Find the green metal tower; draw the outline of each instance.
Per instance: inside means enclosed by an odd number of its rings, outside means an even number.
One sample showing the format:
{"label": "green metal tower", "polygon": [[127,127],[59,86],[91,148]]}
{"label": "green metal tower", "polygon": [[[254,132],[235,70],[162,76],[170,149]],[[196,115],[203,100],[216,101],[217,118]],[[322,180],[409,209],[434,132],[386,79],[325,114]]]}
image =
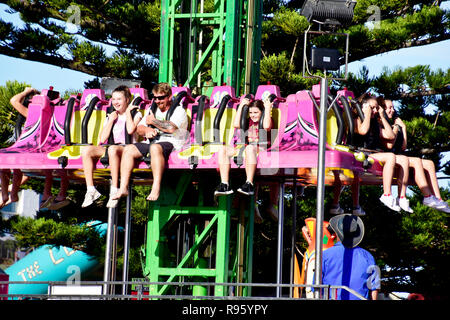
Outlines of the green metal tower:
{"label": "green metal tower", "polygon": [[208,82],[210,86],[226,84],[235,88],[238,95],[254,92],[258,84],[261,43],[262,1],[256,0],[161,0],[161,26],[159,82],[166,82],[184,85],[191,88],[204,86],[204,82]]}
{"label": "green metal tower", "polygon": [[[187,282],[232,283],[248,283],[252,282],[254,198],[234,195],[211,199],[215,185],[216,171],[197,170],[194,178],[193,171],[170,170],[165,173],[160,198],[149,208],[144,274],[152,282],[162,282],[166,284],[150,286],[150,295],[182,295],[247,296],[251,294],[250,287],[217,285],[213,286],[182,285]],[[262,0],[161,0],[161,24],[159,81],[204,90],[203,94],[209,95],[204,83],[211,87],[225,84],[235,88],[236,96],[255,92],[258,85],[261,44]],[[176,282],[181,285],[171,286],[169,282]]]}
{"label": "green metal tower", "polygon": [[[147,241],[145,247],[145,263],[144,274],[150,282],[161,282],[169,284],[151,284],[149,290],[150,295],[161,295],[226,296],[231,294],[235,296],[247,296],[251,294],[250,288],[241,286],[210,285],[183,285],[190,282],[229,283],[248,283],[252,281],[254,203],[254,197],[238,196],[223,196],[213,200],[212,192],[214,180],[210,176],[215,172],[209,172],[195,175],[191,172],[167,172],[160,197],[157,202],[150,207],[147,226]],[[169,285],[172,281],[180,285]]]}

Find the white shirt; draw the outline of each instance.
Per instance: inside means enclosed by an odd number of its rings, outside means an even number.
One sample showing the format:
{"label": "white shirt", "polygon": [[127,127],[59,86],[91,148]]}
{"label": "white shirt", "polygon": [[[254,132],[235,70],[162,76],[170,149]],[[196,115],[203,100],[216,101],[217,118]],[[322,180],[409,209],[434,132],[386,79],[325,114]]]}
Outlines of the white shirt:
{"label": "white shirt", "polygon": [[[188,124],[188,120],[187,115],[185,109],[181,106],[177,106],[169,121],[176,125],[178,129],[172,134],[162,132],[159,136],[151,140],[147,139],[142,142],[149,143],[152,141],[165,142],[170,142],[173,146],[176,151],[182,148],[186,141],[188,136],[189,136],[187,130]],[[166,115],[168,110],[162,113],[158,107],[155,114],[156,119],[161,121],[165,121]],[[145,112],[144,116],[138,125],[148,126],[146,123],[146,118],[152,108],[148,108]]]}

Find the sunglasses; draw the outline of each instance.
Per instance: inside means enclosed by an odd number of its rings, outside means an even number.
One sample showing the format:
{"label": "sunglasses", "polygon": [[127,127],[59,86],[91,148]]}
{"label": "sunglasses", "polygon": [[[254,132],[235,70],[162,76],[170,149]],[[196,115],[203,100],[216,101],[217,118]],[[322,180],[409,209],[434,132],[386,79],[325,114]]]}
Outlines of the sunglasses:
{"label": "sunglasses", "polygon": [[168,98],[168,94],[161,96],[154,96],[154,99],[157,100],[162,100],[166,98],[167,96]]}

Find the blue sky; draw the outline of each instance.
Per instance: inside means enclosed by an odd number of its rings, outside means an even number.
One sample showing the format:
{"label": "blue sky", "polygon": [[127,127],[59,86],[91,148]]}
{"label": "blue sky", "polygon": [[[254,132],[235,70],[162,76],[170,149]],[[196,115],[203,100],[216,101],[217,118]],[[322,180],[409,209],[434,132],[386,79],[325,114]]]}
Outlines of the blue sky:
{"label": "blue sky", "polygon": [[[27,82],[37,89],[42,89],[51,86],[62,92],[69,89],[82,89],[85,81],[94,79],[94,77],[80,72],[35,62],[9,57],[4,55],[0,55],[0,85],[4,85],[7,80],[17,80],[21,82]],[[367,66],[371,76],[378,75],[386,65],[391,70],[398,66],[403,67],[414,66],[418,64],[425,64],[430,65],[431,69],[435,70],[439,68],[446,70],[450,65],[448,57],[450,56],[450,39],[439,43],[426,46],[403,49],[381,54],[358,61],[349,64],[349,71],[355,73],[359,71],[363,65]],[[8,8],[5,4],[0,4],[0,18],[6,21],[10,21],[16,24],[22,24],[18,14],[10,14],[4,11]],[[444,1],[441,7],[450,8],[450,1]],[[111,52],[111,48],[106,51]]]}
{"label": "blue sky", "polygon": [[[15,80],[29,83],[38,90],[52,86],[57,90],[61,92],[72,89],[81,90],[85,81],[91,80],[95,77],[80,72],[35,62],[9,57],[4,55],[0,55],[0,85],[4,85],[7,80]],[[349,64],[349,71],[355,73],[359,71],[363,65],[367,66],[370,76],[379,75],[384,66],[393,69],[398,66],[403,67],[414,66],[418,64],[423,64],[430,65],[431,69],[435,70],[439,68],[445,70],[450,67],[450,40],[449,40],[425,46],[397,50],[377,55],[355,62]],[[6,5],[0,3],[0,18],[6,21],[10,21],[16,23],[21,23],[18,14],[10,14],[5,12]],[[441,7],[450,8],[450,1],[446,1],[441,4]],[[444,161],[448,161],[450,157],[446,156]],[[449,183],[444,183],[447,187]]]}

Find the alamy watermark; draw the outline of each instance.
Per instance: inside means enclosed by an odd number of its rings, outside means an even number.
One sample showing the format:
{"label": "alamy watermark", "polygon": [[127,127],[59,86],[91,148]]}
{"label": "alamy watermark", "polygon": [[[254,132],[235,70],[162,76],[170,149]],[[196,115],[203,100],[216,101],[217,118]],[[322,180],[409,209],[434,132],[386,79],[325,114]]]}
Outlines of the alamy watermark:
{"label": "alamy watermark", "polygon": [[80,28],[81,18],[81,11],[79,6],[75,5],[70,5],[67,9],[68,18],[66,21],[66,26],[65,31],[68,33],[76,33],[78,32]]}
{"label": "alamy watermark", "polygon": [[367,9],[366,12],[370,14],[371,14],[368,18],[366,23],[365,24],[366,27],[370,30],[372,30],[380,28],[381,24],[381,10],[379,6],[374,5],[370,5]]}

